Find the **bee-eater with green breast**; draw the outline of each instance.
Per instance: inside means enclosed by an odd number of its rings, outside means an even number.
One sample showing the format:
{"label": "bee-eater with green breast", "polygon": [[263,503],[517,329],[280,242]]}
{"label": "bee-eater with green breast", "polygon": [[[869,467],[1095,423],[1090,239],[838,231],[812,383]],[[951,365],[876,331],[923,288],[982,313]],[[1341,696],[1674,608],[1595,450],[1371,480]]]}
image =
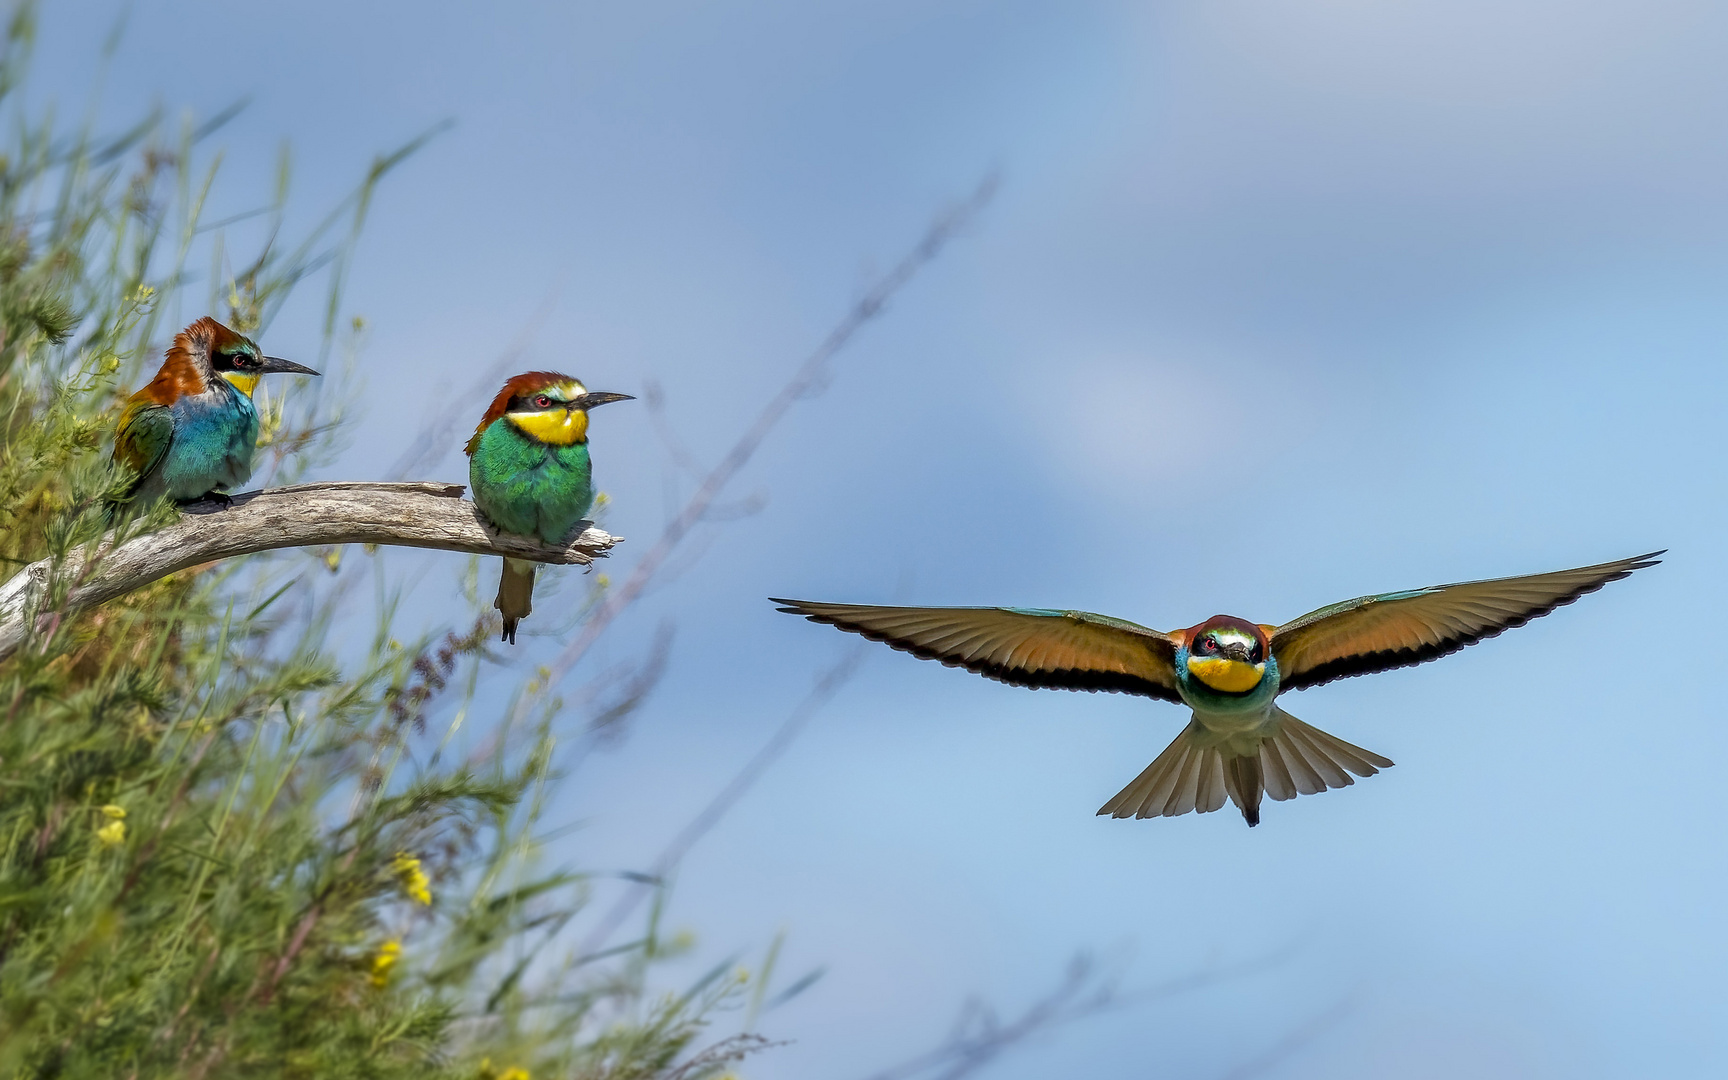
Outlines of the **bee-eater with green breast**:
{"label": "bee-eater with green breast", "polygon": [[182,503],[210,497],[225,500],[225,492],[250,478],[260,420],[251,396],[261,376],[271,373],[320,374],[310,368],[280,358],[263,355],[254,342],[206,316],[189,325],[175,337],[155,378],[129,398],[118,422],[112,460],[129,468],[135,476],[122,501],[148,501],[164,495]]}
{"label": "bee-eater with green breast", "polygon": [[[563,545],[592,507],[594,496],[587,436],[589,408],[633,398],[627,394],[589,391],[577,380],[561,373],[540,371],[520,374],[508,379],[487,410],[465,450],[471,459],[470,474],[473,499],[483,514],[502,532],[536,538],[548,544]],[[530,613],[535,563],[506,557],[495,604],[503,617],[502,639],[513,644],[519,620]]]}
{"label": "bee-eater with green breast", "polygon": [[1251,827],[1258,824],[1263,793],[1278,801],[1354,784],[1350,774],[1367,777],[1394,763],[1306,724],[1277,707],[1276,696],[1342,678],[1421,664],[1523,624],[1657,561],[1656,553],[1585,568],[1379,594],[1324,607],[1278,627],[1223,615],[1168,633],[1088,612],[1039,609],[881,607],[775,599],[781,611],[806,616],[916,655],[1020,686],[1131,693],[1187,705],[1193,716],[1184,730],[1141,774],[1097,812],[1119,818],[1170,816],[1218,810],[1228,797]]}

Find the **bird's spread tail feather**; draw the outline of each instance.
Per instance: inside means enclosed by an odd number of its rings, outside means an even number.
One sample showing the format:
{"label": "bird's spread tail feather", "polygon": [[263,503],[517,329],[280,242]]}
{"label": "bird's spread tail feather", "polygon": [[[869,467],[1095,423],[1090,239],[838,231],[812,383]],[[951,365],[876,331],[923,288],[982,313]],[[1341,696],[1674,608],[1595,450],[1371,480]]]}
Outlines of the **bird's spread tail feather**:
{"label": "bird's spread tail feather", "polygon": [[495,605],[503,617],[502,640],[514,644],[518,622],[531,613],[531,602],[535,571],[535,563],[527,561],[505,558]]}
{"label": "bird's spread tail feather", "polygon": [[1170,816],[1219,810],[1227,799],[1238,807],[1250,827],[1258,824],[1262,794],[1278,801],[1354,784],[1351,773],[1365,778],[1393,765],[1390,760],[1325,733],[1278,709],[1272,733],[1262,736],[1254,752],[1242,753],[1241,736],[1227,740],[1211,733],[1195,720],[1133,781],[1097,812],[1119,818]]}

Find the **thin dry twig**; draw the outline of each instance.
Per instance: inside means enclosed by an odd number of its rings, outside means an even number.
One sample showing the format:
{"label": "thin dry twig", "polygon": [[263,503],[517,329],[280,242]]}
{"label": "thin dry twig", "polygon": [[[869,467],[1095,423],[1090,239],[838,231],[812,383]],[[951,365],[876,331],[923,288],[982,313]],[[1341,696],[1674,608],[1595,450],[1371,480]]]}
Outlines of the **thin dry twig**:
{"label": "thin dry twig", "polygon": [[[934,1048],[875,1073],[866,1080],[960,1080],[988,1066],[1005,1053],[1037,1037],[1078,1022],[1200,989],[1220,981],[1260,971],[1283,960],[1288,954],[1283,952],[1238,963],[1198,970],[1160,983],[1132,990],[1121,990],[1115,975],[1100,971],[1095,961],[1084,953],[1075,956],[1055,987],[1036,1000],[1012,1020],[1001,1021],[991,1007],[980,1001],[967,1002],[950,1035]],[[1269,1067],[1275,1063],[1272,1053],[1291,1053],[1302,1044],[1288,1039],[1245,1068]],[[1303,1042],[1321,1030],[1311,1025],[1300,1034]]]}
{"label": "thin dry twig", "polygon": [[933,1049],[871,1075],[867,1080],[911,1080],[918,1077],[934,1077],[940,1080],[957,1080],[987,1066],[1003,1053],[1035,1035],[1099,1013],[1120,1003],[1113,980],[1101,976],[1091,958],[1081,955],[1073,958],[1058,985],[1026,1008],[1019,1016],[1006,1022],[999,1021],[992,1010],[977,1002],[970,1002],[962,1012],[952,1036]]}
{"label": "thin dry twig", "polygon": [[1289,1033],[1265,1051],[1221,1076],[1219,1080],[1248,1080],[1264,1074],[1295,1056],[1323,1034],[1341,1022],[1354,1008],[1355,1001],[1346,997]]}
{"label": "thin dry twig", "polygon": [[[819,391],[827,383],[829,363],[864,327],[882,314],[888,302],[969,225],[993,197],[998,185],[997,174],[988,175],[967,199],[939,217],[906,255],[865,293],[813,351],[718,464],[710,470],[678,514],[667,525],[659,540],[644,554],[622,586],[611,593],[549,666],[549,676],[542,681],[542,695],[559,685],[621,613],[641,596],[678,546],[696,526],[704,521],[721,493],[751,459],[769,433],[798,401]],[[534,704],[534,695],[520,696],[512,721],[520,720]]]}
{"label": "thin dry twig", "polygon": [[807,724],[853,675],[866,652],[865,645],[850,647],[838,662],[821,675],[812,688],[764,744],[698,814],[668,843],[646,872],[632,880],[625,892],[584,940],[577,955],[589,958],[598,952],[645,898],[671,874],[689,851],[739,801],[800,734]]}
{"label": "thin dry twig", "polygon": [[460,444],[459,433],[464,422],[470,420],[475,410],[474,401],[488,401],[511,369],[516,367],[554,309],[561,286],[554,284],[512,340],[465,393],[449,395],[449,403],[439,412],[422,423],[419,431],[385,475],[395,481],[437,463],[449,448]]}

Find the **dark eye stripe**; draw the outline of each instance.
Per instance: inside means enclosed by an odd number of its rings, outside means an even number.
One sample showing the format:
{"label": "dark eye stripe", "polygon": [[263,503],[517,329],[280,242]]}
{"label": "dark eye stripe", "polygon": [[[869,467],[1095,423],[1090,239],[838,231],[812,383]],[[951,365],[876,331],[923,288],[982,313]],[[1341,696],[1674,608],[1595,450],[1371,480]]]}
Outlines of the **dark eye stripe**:
{"label": "dark eye stripe", "polygon": [[556,399],[549,399],[549,404],[543,407],[538,404],[535,399],[546,395],[538,392],[533,394],[519,395],[513,398],[509,404],[507,412],[542,411],[562,407],[567,403]]}

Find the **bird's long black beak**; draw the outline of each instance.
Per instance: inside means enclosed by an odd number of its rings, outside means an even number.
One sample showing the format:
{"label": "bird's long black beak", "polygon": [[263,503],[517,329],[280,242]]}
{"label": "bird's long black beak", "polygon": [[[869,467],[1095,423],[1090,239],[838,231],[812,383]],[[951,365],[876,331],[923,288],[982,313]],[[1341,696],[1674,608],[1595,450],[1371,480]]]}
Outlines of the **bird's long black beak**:
{"label": "bird's long black beak", "polygon": [[260,366],[252,370],[258,374],[271,373],[294,373],[317,376],[321,374],[315,370],[300,364],[278,357],[262,356]]}
{"label": "bird's long black beak", "polygon": [[633,395],[608,392],[587,392],[573,399],[568,403],[568,408],[575,410],[589,410],[598,406],[619,401],[634,400]]}

